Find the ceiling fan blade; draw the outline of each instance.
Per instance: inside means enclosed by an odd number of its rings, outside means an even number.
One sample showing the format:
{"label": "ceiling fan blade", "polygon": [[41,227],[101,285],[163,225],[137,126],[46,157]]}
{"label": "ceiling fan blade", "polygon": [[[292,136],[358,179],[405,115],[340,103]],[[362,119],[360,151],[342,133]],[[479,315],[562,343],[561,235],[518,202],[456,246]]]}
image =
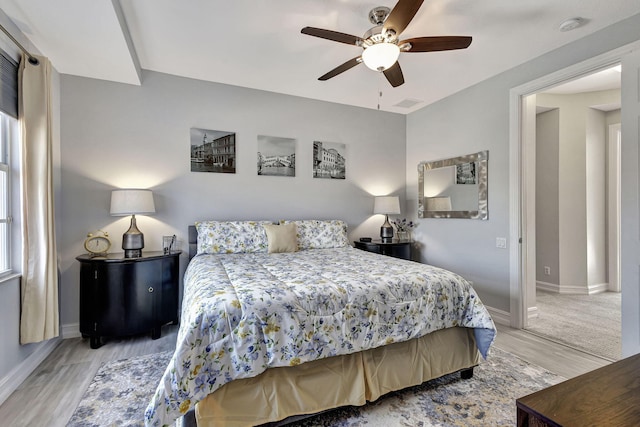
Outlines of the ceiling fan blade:
{"label": "ceiling fan blade", "polygon": [[407,42],[412,46],[405,52],[425,52],[464,49],[471,45],[472,37],[466,36],[437,36],[435,37],[421,37],[404,40],[397,43],[401,46]]}
{"label": "ceiling fan blade", "polygon": [[421,6],[424,0],[399,0],[395,7],[391,11],[383,24],[383,32],[389,30],[393,30],[397,36],[404,31],[415,15]]}
{"label": "ceiling fan blade", "polygon": [[402,71],[400,65],[396,60],[396,63],[392,66],[383,72],[385,76],[389,82],[393,87],[398,87],[404,83],[404,79]]}
{"label": "ceiling fan blade", "polygon": [[361,57],[356,57],[335,68],[322,76],[318,78],[318,80],[325,81],[342,73],[354,67],[363,61],[362,60]]}
{"label": "ceiling fan blade", "polygon": [[343,43],[353,45],[359,45],[363,40],[359,37],[339,32],[323,29],[312,27],[304,27],[301,31],[302,34],[304,34],[321,38]]}

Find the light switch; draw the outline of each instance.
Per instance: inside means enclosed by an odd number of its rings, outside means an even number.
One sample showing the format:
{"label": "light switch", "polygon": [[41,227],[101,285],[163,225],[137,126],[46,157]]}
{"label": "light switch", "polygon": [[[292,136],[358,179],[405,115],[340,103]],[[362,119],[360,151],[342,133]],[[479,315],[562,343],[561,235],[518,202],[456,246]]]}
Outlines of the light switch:
{"label": "light switch", "polygon": [[496,239],[496,247],[499,248],[506,248],[507,246],[507,240],[506,238],[498,237]]}

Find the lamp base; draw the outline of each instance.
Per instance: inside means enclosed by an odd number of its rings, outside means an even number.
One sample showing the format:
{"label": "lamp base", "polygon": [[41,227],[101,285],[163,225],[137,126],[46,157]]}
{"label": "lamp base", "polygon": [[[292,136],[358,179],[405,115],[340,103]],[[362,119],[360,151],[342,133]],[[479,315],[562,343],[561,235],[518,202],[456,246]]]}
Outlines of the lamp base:
{"label": "lamp base", "polygon": [[137,258],[142,257],[142,250],[140,249],[125,249],[124,253],[124,257],[127,258]]}
{"label": "lamp base", "polygon": [[380,235],[381,239],[385,242],[390,242],[393,237],[394,233],[393,226],[389,223],[388,219],[388,215],[385,215],[385,221],[381,227],[380,230]]}
{"label": "lamp base", "polygon": [[132,215],[130,228],[123,234],[122,243],[122,247],[125,252],[125,258],[134,258],[142,256],[142,250],[144,247],[144,236],[137,227],[136,222],[135,215]]}

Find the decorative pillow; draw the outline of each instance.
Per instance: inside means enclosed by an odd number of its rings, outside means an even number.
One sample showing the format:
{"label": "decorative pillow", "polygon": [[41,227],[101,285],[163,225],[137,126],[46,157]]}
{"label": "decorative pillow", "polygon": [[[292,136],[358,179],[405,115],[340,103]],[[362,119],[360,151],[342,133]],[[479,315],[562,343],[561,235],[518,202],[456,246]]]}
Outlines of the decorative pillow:
{"label": "decorative pillow", "polygon": [[268,253],[296,252],[298,250],[297,233],[297,229],[296,224],[292,223],[280,225],[268,224],[264,225],[268,241]]}
{"label": "decorative pillow", "polygon": [[293,221],[285,220],[280,220],[281,224],[295,223],[297,228],[298,250],[313,249],[344,247],[349,245],[347,235],[347,226],[345,222],[340,220],[297,220]]}
{"label": "decorative pillow", "polygon": [[224,253],[244,253],[267,252],[268,243],[265,229],[263,225],[273,223],[269,221],[203,221],[194,223],[198,232],[197,241],[197,253],[215,254]]}

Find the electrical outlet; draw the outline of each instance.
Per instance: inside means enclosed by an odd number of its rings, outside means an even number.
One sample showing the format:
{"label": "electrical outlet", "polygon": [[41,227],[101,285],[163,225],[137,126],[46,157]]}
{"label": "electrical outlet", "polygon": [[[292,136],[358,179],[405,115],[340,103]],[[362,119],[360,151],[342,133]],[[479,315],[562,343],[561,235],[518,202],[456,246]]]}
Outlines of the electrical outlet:
{"label": "electrical outlet", "polygon": [[544,274],[548,276],[551,275],[551,271],[550,267],[546,266],[544,266]]}
{"label": "electrical outlet", "polygon": [[507,246],[507,242],[506,238],[498,237],[496,239],[496,247],[499,248],[506,248]]}

